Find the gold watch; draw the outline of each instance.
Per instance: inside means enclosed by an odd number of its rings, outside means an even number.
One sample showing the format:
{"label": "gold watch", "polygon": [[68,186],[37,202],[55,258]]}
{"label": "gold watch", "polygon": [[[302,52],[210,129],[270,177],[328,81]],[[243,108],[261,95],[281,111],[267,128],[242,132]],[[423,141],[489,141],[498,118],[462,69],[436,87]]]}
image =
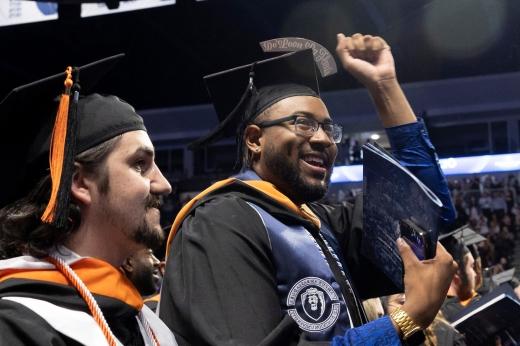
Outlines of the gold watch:
{"label": "gold watch", "polygon": [[395,323],[398,327],[402,335],[403,340],[407,340],[410,337],[417,332],[423,329],[413,321],[405,311],[400,308],[395,309],[390,315],[390,317]]}

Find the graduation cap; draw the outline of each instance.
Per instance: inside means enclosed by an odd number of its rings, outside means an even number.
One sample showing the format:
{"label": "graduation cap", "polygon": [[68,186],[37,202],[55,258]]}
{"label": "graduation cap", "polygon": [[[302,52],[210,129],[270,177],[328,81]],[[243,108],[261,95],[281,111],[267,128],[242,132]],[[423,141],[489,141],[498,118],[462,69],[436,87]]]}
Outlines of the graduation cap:
{"label": "graduation cap", "polygon": [[487,239],[474,231],[466,224],[461,227],[454,230],[448,233],[439,236],[439,240],[446,249],[452,256],[457,263],[462,263],[463,257],[467,254],[471,252],[475,258],[478,253],[473,251],[475,244]]}
{"label": "graduation cap", "polygon": [[319,97],[319,86],[316,71],[316,67],[311,49],[305,49],[249,64],[206,76],[204,80],[219,120],[219,125],[207,135],[190,144],[191,149],[204,147],[221,138],[236,136],[238,147],[238,160],[242,155],[242,137],[245,127],[270,106],[285,98],[295,96],[310,96]]}
{"label": "graduation cap", "polygon": [[442,235],[439,238],[440,242],[450,237],[460,241],[465,245],[468,246],[481,242],[487,239],[481,235],[477,233],[466,224],[465,225],[450,232]]}
{"label": "graduation cap", "polygon": [[[49,167],[53,186],[48,206],[41,220],[62,228],[67,220],[71,181],[74,168],[74,157],[78,154],[124,132],[135,130],[145,130],[142,119],[130,105],[114,96],[103,96],[95,94],[80,98],[80,83],[82,93],[90,90],[125,54],[119,54],[76,68],[69,68],[65,71],[13,89],[0,103],[0,118],[5,128],[12,134],[2,136],[0,141],[4,150],[5,176],[0,201],[0,209],[26,195],[35,186],[38,181],[49,173]],[[58,102],[56,97],[62,92]]]}

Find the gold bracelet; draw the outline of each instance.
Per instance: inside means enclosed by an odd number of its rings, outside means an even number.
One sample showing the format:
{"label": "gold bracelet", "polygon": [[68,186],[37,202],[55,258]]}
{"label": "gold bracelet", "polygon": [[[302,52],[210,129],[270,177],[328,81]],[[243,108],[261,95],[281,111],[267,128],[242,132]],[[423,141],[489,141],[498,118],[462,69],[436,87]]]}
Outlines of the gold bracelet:
{"label": "gold bracelet", "polygon": [[398,327],[402,335],[403,340],[407,340],[410,336],[423,329],[413,321],[405,311],[400,308],[395,309],[390,315],[390,317],[395,323]]}

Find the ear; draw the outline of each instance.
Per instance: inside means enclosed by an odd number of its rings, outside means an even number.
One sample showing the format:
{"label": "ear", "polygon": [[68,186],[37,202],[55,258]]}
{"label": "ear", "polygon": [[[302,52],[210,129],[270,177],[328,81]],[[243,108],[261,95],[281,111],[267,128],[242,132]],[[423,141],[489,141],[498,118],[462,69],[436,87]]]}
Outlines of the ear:
{"label": "ear", "polygon": [[454,284],[458,287],[460,287],[462,283],[461,277],[460,276],[457,270],[457,273],[454,274],[454,276],[452,280],[453,284]]}
{"label": "ear", "polygon": [[121,266],[126,273],[130,273],[133,272],[133,261],[132,257],[128,257],[123,263]]}
{"label": "ear", "polygon": [[91,179],[88,179],[85,175],[83,170],[80,164],[75,163],[75,171],[73,175],[72,181],[71,190],[72,197],[76,200],[81,204],[88,205],[91,203],[91,191],[93,187],[93,183]]}
{"label": "ear", "polygon": [[253,124],[249,124],[244,131],[244,142],[249,150],[253,155],[261,153],[264,138],[262,136],[262,132],[261,128]]}

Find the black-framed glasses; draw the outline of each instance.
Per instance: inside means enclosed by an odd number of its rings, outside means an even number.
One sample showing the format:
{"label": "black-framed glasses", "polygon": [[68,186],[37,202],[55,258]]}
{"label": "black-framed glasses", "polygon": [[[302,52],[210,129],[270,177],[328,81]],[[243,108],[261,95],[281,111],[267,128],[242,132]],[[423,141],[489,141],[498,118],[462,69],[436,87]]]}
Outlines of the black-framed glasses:
{"label": "black-framed glasses", "polygon": [[343,129],[341,125],[329,122],[319,122],[314,119],[307,116],[299,115],[290,115],[282,118],[260,122],[255,124],[261,128],[264,128],[279,125],[285,122],[291,121],[294,126],[294,132],[307,137],[312,137],[318,130],[321,125],[323,130],[334,143],[340,143],[343,135]]}

